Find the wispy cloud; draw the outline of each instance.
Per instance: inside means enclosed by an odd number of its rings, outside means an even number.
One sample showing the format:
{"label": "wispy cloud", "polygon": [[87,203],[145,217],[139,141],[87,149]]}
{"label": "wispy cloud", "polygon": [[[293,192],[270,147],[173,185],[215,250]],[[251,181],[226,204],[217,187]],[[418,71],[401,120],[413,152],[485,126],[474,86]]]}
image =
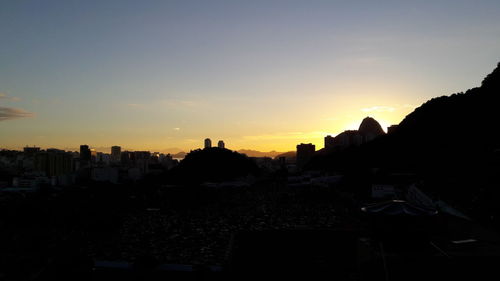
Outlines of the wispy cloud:
{"label": "wispy cloud", "polygon": [[4,100],[13,101],[20,101],[20,98],[17,97],[13,97],[8,95],[4,93],[0,93],[0,100]]}
{"label": "wispy cloud", "polygon": [[172,99],[163,99],[159,100],[153,100],[137,102],[125,103],[124,104],[126,107],[134,109],[139,109],[156,108],[160,107],[165,108],[188,109],[197,109],[206,106],[208,103],[202,100],[194,100]]}
{"label": "wispy cloud", "polygon": [[363,108],[362,107],[361,111],[366,112],[392,112],[396,110],[396,108],[388,106],[371,106],[373,107]]}
{"label": "wispy cloud", "polygon": [[198,100],[194,100],[174,99],[166,99],[161,101],[161,103],[163,106],[175,108],[197,108],[206,105],[207,103],[206,101]]}
{"label": "wispy cloud", "polygon": [[144,104],[134,103],[133,103],[126,104],[127,107],[139,109],[145,108],[145,105]]}
{"label": "wispy cloud", "polygon": [[22,109],[18,108],[4,107],[0,107],[0,121],[4,121],[13,119],[22,118],[33,117],[34,113],[26,111]]}

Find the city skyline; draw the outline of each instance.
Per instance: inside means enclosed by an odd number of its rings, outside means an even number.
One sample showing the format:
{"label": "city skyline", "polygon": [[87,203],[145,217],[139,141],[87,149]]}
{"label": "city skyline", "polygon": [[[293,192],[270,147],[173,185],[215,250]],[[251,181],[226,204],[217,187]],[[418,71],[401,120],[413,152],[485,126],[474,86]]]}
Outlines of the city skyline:
{"label": "city skyline", "polygon": [[433,97],[448,95],[478,86],[484,76],[494,68],[500,47],[500,4],[496,1],[422,1],[418,3],[314,1],[257,1],[247,2],[213,1],[209,4],[202,1],[149,1],[140,4],[132,1],[92,1],[78,2],[56,1],[4,1],[0,10],[0,33],[7,44],[0,45],[0,118],[1,148],[20,149],[28,144],[46,148],[75,149],[83,143],[106,150],[115,145],[134,150],[163,151],[174,148],[182,152],[201,147],[201,139],[224,140],[231,149],[253,149],[261,151],[293,151],[298,143],[310,143],[322,148],[325,135],[338,135],[345,130],[356,129],[364,117],[371,116],[381,123],[383,129],[398,123],[415,108]]}
{"label": "city skyline", "polygon": [[[77,152],[79,149],[81,154],[82,147],[89,151],[101,153],[106,153],[117,158],[123,148],[119,145],[115,145],[100,147],[96,147],[87,144],[83,144],[78,147],[71,147],[59,148],[48,146],[50,147],[43,147],[35,145],[26,145],[21,147],[22,149],[17,148],[13,149],[19,151],[28,149],[49,150],[53,149],[71,152]],[[178,148],[174,148],[146,150],[139,150],[129,147],[123,149],[127,152],[132,151],[146,151],[158,153],[173,154],[186,153],[189,151],[205,148],[212,148],[212,142],[210,138],[205,138],[202,145],[199,147],[194,147],[187,150],[182,150]],[[330,135],[323,136],[324,142],[323,148],[326,149],[331,148],[334,138]],[[373,120],[384,134],[389,131],[389,127],[384,131],[378,122],[369,116],[362,120],[359,126],[360,130],[367,119]],[[240,148],[233,151],[252,151],[258,153],[276,153],[276,150],[264,151],[260,151],[249,149]],[[344,133],[357,132],[357,130],[347,129],[336,135],[336,137],[342,137]],[[216,143],[218,148],[226,148],[224,140],[220,140]],[[327,144],[327,139],[330,139],[330,145]],[[397,125],[391,125],[392,128],[399,126]],[[281,151],[281,153],[289,152],[291,151]]]}

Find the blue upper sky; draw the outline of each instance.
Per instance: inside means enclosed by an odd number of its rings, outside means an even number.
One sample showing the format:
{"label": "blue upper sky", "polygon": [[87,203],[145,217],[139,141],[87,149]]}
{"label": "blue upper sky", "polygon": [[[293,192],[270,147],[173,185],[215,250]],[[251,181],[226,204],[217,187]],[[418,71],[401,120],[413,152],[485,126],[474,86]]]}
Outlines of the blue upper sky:
{"label": "blue upper sky", "polygon": [[18,148],[26,144],[47,147],[73,148],[84,142],[96,147],[107,147],[116,144],[135,149],[167,150],[171,148],[190,149],[200,147],[204,138],[224,139],[229,148],[253,148],[263,150],[292,150],[298,142],[312,142],[322,147],[322,136],[356,127],[364,116],[373,116],[384,125],[398,122],[415,107],[430,98],[465,90],[478,85],[500,60],[500,1],[494,1],[218,1],[96,1],[86,0],[34,1],[3,0],[0,7],[0,147]]}

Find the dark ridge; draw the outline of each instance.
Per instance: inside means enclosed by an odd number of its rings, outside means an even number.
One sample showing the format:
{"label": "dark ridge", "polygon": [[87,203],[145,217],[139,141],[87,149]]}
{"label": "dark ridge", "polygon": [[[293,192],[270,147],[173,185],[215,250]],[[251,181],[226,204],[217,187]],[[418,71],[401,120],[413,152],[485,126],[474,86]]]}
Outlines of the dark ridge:
{"label": "dark ridge", "polygon": [[[472,167],[476,169],[480,166],[486,164],[493,152],[500,148],[500,132],[498,128],[500,123],[500,116],[497,112],[500,105],[500,65],[484,79],[481,87],[471,89],[461,93],[434,98],[426,102],[404,118],[394,134],[382,136],[360,146],[340,152],[333,152],[323,156],[316,157],[311,164],[311,168],[319,169],[337,167],[359,166],[380,167],[405,167],[427,169],[449,169],[453,167]],[[370,124],[369,128],[376,128]]]}
{"label": "dark ridge", "polygon": [[482,85],[481,88],[496,89],[497,91],[500,87],[500,62],[499,62],[496,69],[491,73],[485,77],[486,78],[482,81]]}
{"label": "dark ridge", "polygon": [[200,183],[209,181],[214,182],[236,179],[236,178],[258,173],[258,168],[254,162],[247,156],[227,149],[221,148],[213,147],[209,148],[195,150],[188,153],[178,166],[173,169],[171,173],[174,181],[181,183]]}

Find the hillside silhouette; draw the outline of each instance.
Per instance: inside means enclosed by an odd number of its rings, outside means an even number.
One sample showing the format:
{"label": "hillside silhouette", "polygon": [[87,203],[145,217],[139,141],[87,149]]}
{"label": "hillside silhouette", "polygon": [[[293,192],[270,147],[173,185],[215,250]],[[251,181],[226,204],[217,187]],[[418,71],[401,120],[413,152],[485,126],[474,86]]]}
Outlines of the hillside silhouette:
{"label": "hillside silhouette", "polygon": [[[486,164],[488,159],[500,145],[500,133],[497,128],[500,123],[500,116],[498,112],[500,97],[499,87],[500,83],[500,63],[495,70],[484,79],[481,87],[474,88],[465,92],[431,99],[418,108],[404,119],[388,142],[393,148],[385,146],[385,151],[392,157],[401,159],[402,155],[396,156],[399,152],[410,156],[412,160],[419,164],[431,164],[428,160],[433,159],[435,165],[441,165],[456,166],[461,165],[470,166]],[[378,148],[375,144],[372,150]]]}
{"label": "hillside silhouette", "polygon": [[322,168],[364,166],[369,167],[400,167],[424,169],[448,169],[452,167],[475,167],[491,162],[495,153],[500,146],[500,133],[498,129],[500,122],[500,115],[497,113],[500,99],[500,62],[496,69],[484,79],[480,87],[470,89],[465,92],[434,98],[426,102],[405,117],[393,133],[381,136],[361,146],[318,156],[310,163],[309,168]]}
{"label": "hillside silhouette", "polygon": [[175,182],[186,183],[218,182],[220,181],[231,180],[249,175],[258,173],[258,168],[254,161],[245,155],[223,148],[212,147],[208,148],[195,150],[188,153],[178,166],[171,171],[171,180]]}

